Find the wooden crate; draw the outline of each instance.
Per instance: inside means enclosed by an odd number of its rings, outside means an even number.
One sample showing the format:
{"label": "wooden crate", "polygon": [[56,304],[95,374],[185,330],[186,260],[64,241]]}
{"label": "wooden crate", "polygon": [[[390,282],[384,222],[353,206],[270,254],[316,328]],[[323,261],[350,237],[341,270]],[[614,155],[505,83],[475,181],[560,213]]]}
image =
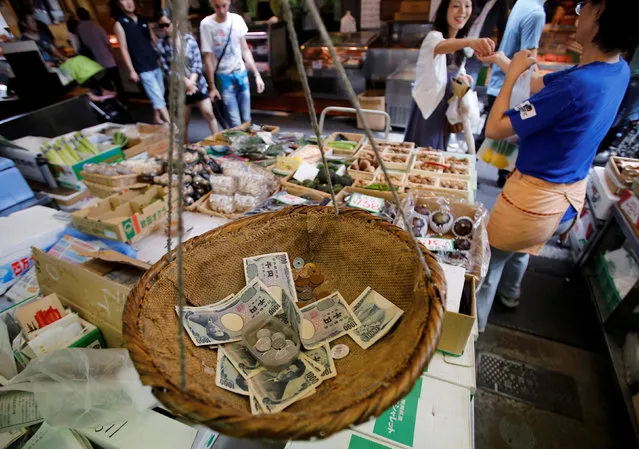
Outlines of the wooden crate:
{"label": "wooden crate", "polygon": [[95,184],[99,184],[108,187],[125,187],[131,185],[136,184],[138,175],[134,173],[132,174],[127,174],[112,176],[96,173],[81,171],[80,176],[85,180]]}

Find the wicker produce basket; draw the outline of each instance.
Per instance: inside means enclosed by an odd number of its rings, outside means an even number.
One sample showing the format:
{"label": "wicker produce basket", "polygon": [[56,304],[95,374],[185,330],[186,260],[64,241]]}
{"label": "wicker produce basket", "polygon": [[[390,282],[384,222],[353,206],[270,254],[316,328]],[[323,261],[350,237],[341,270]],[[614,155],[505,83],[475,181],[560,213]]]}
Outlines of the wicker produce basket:
{"label": "wicker produce basket", "polygon": [[278,251],[287,251],[291,260],[298,257],[315,262],[350,304],[369,285],[405,311],[403,316],[391,332],[367,350],[363,350],[346,335],[331,344],[347,343],[351,352],[346,358],[335,361],[338,377],[323,382],[312,396],[295,403],[280,413],[252,415],[248,399],[217,387],[211,369],[216,366],[216,348],[196,347],[186,336],[186,392],[180,391],[180,354],[176,313],[177,293],[176,286],[177,270],[175,260],[167,265],[166,256],[148,271],[130,293],[124,311],[124,334],[130,354],[144,384],[151,386],[156,397],[172,410],[226,434],[238,437],[282,440],[324,437],[380,414],[409,392],[434,353],[441,331],[444,308],[445,280],[441,268],[430,253],[422,248],[432,274],[432,281],[427,279],[407,233],[392,225],[363,211],[348,209],[336,216],[332,208],[299,206],[237,220],[184,243],[184,292],[188,304],[198,306],[214,303],[245,286],[242,258]]}

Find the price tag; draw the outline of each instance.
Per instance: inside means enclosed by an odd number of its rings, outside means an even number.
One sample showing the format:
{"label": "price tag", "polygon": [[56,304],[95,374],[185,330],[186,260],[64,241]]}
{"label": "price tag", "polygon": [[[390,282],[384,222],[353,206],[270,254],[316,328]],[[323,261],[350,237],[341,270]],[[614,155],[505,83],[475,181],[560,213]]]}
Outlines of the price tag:
{"label": "price tag", "polygon": [[314,60],[316,61],[312,61],[312,68],[315,70],[320,70],[323,68],[323,64],[321,60]]}
{"label": "price tag", "polygon": [[289,194],[285,192],[280,192],[274,196],[273,199],[287,205],[299,205],[308,203],[308,200],[300,197]]}
{"label": "price tag", "polygon": [[308,162],[304,161],[298,168],[293,176],[293,178],[300,182],[307,180],[314,180],[319,172],[319,169],[315,165]]}
{"label": "price tag", "polygon": [[430,251],[447,252],[454,251],[454,240],[452,239],[441,238],[431,237],[426,237],[424,238],[418,238],[418,241],[423,245]]}
{"label": "price tag", "polygon": [[361,194],[359,193],[354,193],[349,200],[348,205],[350,207],[362,209],[376,214],[381,212],[384,204],[384,199]]}

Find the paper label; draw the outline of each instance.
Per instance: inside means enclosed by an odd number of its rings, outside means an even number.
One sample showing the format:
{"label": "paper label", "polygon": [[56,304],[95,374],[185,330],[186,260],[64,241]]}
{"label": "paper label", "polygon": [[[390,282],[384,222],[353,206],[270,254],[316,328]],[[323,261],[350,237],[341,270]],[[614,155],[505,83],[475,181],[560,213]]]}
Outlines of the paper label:
{"label": "paper label", "polygon": [[422,378],[420,378],[411,392],[404,398],[387,410],[376,419],[374,426],[373,433],[389,440],[411,447],[413,446],[415,429],[417,416],[417,409],[421,391]]}
{"label": "paper label", "polygon": [[314,60],[316,61],[312,61],[312,68],[315,70],[320,70],[323,68],[323,64],[321,60]]}
{"label": "paper label", "polygon": [[280,192],[274,196],[273,199],[287,205],[299,205],[308,203],[308,200],[300,197],[289,194],[285,192]]}
{"label": "paper label", "polygon": [[454,251],[454,240],[452,239],[431,237],[426,237],[424,238],[418,238],[418,241],[423,245],[430,251],[434,251],[449,252]]}
{"label": "paper label", "polygon": [[384,203],[384,199],[361,194],[359,193],[354,193],[349,200],[348,205],[350,207],[362,209],[374,213],[378,213],[382,210]]}
{"label": "paper label", "polygon": [[619,204],[622,211],[630,218],[631,222],[635,227],[639,228],[639,199],[631,192],[627,190],[622,194],[622,198]]}
{"label": "paper label", "polygon": [[293,176],[293,178],[300,182],[307,180],[313,181],[319,172],[319,169],[315,165],[308,162],[304,161],[298,168]]}

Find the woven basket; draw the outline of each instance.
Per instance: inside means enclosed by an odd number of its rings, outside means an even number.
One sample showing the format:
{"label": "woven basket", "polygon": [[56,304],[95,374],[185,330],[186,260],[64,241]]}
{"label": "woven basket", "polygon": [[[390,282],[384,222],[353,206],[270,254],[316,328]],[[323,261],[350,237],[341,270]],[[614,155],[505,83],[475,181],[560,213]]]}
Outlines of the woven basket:
{"label": "woven basket", "polygon": [[130,292],[124,311],[124,334],[129,352],[144,384],[151,386],[156,397],[172,410],[225,434],[237,437],[282,440],[324,437],[380,414],[408,393],[422,374],[436,348],[441,330],[444,311],[445,281],[441,268],[430,253],[422,249],[432,273],[432,281],[427,281],[407,232],[361,210],[345,209],[336,217],[333,208],[299,206],[241,219],[187,241],[184,245],[184,291],[188,305],[200,306],[216,302],[245,286],[242,258],[277,251],[286,251],[291,259],[301,257],[318,265],[327,279],[325,284],[340,291],[349,304],[369,285],[404,310],[404,314],[394,329],[369,349],[363,350],[346,335],[330,344],[346,343],[350,349],[348,357],[336,361],[337,377],[323,382],[312,396],[296,403],[277,414],[251,415],[248,398],[218,388],[215,384],[216,350],[194,345],[186,335],[186,393],[180,392],[180,361],[178,338],[178,320],[175,313],[177,268],[175,261],[167,266],[165,257],[153,266]]}

